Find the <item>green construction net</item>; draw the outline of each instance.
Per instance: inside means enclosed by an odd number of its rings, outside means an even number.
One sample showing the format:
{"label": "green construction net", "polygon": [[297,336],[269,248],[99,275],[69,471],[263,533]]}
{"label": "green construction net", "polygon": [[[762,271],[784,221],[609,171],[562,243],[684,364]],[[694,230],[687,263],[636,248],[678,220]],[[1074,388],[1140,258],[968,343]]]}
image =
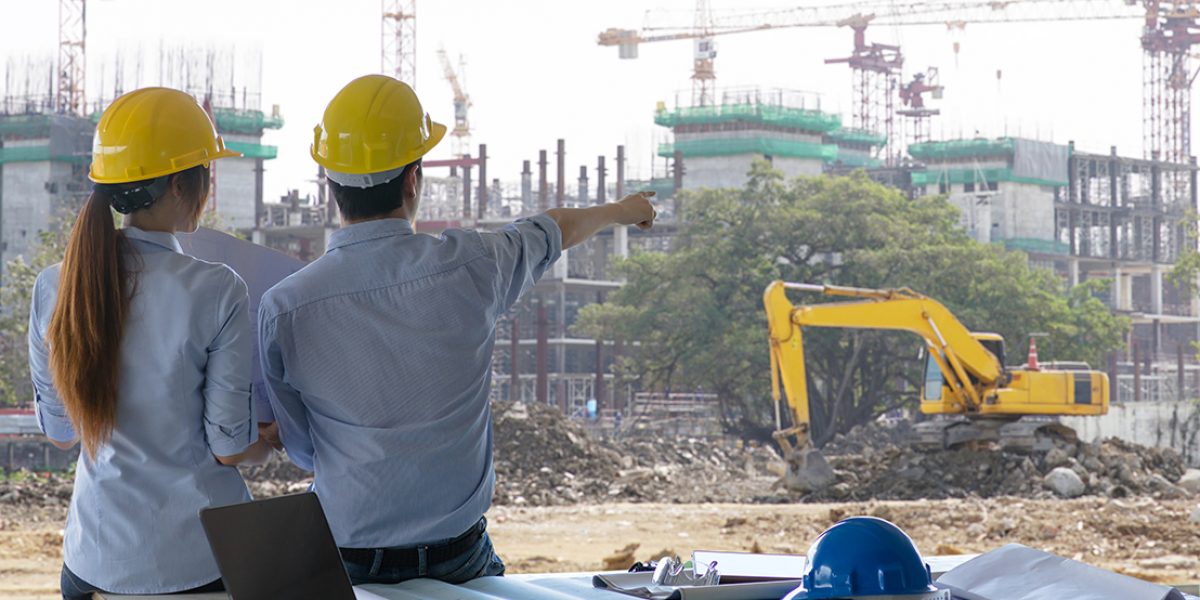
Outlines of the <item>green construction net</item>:
{"label": "green construction net", "polygon": [[943,160],[963,158],[1000,157],[1012,156],[1014,152],[1014,138],[1001,138],[996,140],[984,139],[956,140],[937,142],[927,142],[910,145],[908,149],[910,155],[914,158],[920,160]]}
{"label": "green construction net", "polygon": [[728,156],[742,154],[758,154],[785,157],[814,159],[832,162],[838,158],[838,148],[833,145],[797,141],[756,137],[754,138],[738,138],[691,140],[680,142],[659,144],[658,156],[669,157],[673,156],[676,149],[680,150],[685,158],[696,157]]}
{"label": "green construction net", "polygon": [[835,143],[860,144],[872,146],[881,146],[887,142],[887,135],[860,129],[846,128],[841,128],[827,133],[829,140]]}
{"label": "green construction net", "polygon": [[242,153],[245,158],[251,158],[274,159],[277,157],[277,147],[272,145],[266,145],[244,142],[230,141],[225,144],[228,149]]}
{"label": "green construction net", "polygon": [[282,117],[264,114],[261,110],[242,110],[219,108],[214,108],[213,113],[219,132],[253,134],[260,134],[265,129],[280,129],[283,125]]}
{"label": "green construction net", "polygon": [[7,137],[40,138],[50,136],[50,118],[46,115],[9,115],[0,117],[0,136]]}
{"label": "green construction net", "polygon": [[1055,240],[1050,240],[1031,238],[1014,238],[1001,241],[1008,250],[1020,250],[1029,253],[1054,254],[1065,254],[1069,253],[1069,244]]}
{"label": "green construction net", "polygon": [[52,153],[50,145],[36,146],[0,147],[0,164],[8,163],[49,161],[62,162],[72,162],[84,164],[90,162],[90,155],[83,155],[77,156],[63,155],[57,156]]}
{"label": "green construction net", "polygon": [[654,120],[656,124],[667,127],[696,124],[700,125],[736,122],[759,125],[767,125],[823,133],[838,129],[841,125],[841,116],[814,110],[753,103],[745,104],[726,104],[713,106],[685,107],[669,110],[663,109],[656,112]]}
{"label": "green construction net", "polygon": [[947,184],[945,185],[972,183],[979,185],[994,182],[1011,182],[1054,187],[1064,187],[1065,182],[1015,176],[1011,168],[996,168],[930,170],[922,172],[913,172],[912,177],[913,186]]}
{"label": "green construction net", "polygon": [[650,191],[654,191],[659,199],[669,198],[673,196],[674,190],[674,181],[670,178],[655,178],[648,181],[644,180],[628,180],[625,187],[628,192]]}

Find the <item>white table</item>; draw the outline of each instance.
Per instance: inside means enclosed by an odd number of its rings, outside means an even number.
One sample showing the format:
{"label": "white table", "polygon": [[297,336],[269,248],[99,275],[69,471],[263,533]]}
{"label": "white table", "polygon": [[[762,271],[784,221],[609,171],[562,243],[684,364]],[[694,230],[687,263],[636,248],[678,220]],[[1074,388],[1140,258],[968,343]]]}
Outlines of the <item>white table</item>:
{"label": "white table", "polygon": [[[392,585],[370,584],[358,587],[391,600],[451,599],[458,600],[505,600],[510,599],[533,600],[616,600],[627,597],[594,588],[592,584],[593,573],[559,573],[555,574],[522,574],[482,578],[460,585],[454,585],[430,579],[418,579]],[[149,596],[97,594],[95,600],[145,600],[151,598],[182,600],[227,600],[227,593],[215,593]],[[935,578],[977,555],[966,555],[931,557],[927,559]]]}

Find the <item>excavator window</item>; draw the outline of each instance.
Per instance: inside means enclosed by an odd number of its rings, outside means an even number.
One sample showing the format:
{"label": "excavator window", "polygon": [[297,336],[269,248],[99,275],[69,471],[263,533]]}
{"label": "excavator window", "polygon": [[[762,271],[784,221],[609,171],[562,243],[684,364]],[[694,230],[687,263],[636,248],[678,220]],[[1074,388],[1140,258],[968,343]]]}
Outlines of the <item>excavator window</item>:
{"label": "excavator window", "polygon": [[925,370],[923,400],[928,401],[937,401],[941,399],[943,386],[947,384],[939,366],[932,352],[926,352],[926,366]]}
{"label": "excavator window", "polygon": [[979,342],[997,358],[1002,369],[1005,363],[1005,345],[1003,339],[985,340],[979,340]]}

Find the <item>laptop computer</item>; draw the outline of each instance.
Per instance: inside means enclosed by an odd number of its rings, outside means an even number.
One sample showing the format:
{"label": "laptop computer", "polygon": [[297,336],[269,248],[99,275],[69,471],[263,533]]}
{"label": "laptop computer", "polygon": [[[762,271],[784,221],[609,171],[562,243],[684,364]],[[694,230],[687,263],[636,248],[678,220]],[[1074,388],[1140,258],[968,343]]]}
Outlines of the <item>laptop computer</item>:
{"label": "laptop computer", "polygon": [[316,494],[309,492],[202,510],[200,518],[227,590],[233,600],[274,600],[278,599],[353,600],[357,597],[344,568],[339,552]]}

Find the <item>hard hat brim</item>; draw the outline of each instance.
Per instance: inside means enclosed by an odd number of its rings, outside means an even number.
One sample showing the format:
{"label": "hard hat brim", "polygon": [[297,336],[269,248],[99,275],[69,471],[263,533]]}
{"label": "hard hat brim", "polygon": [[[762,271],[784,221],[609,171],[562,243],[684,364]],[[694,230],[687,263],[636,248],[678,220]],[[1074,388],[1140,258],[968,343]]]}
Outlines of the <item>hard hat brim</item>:
{"label": "hard hat brim", "polygon": [[358,169],[350,168],[345,165],[338,165],[319,155],[315,145],[310,145],[310,157],[325,169],[353,175],[362,175],[387,171],[402,167],[423,157],[431,151],[444,137],[448,130],[447,126],[438,122],[430,121],[430,134],[428,139],[420,146],[415,149],[407,158],[383,169]]}
{"label": "hard hat brim", "polygon": [[95,183],[106,184],[113,184],[128,183],[156,178],[184,171],[199,165],[206,165],[212,161],[223,158],[234,158],[243,157],[242,153],[222,147],[215,155],[196,160],[187,161],[174,165],[170,168],[151,173],[138,173],[134,175],[128,175],[121,177],[97,177],[90,168],[88,179]]}

